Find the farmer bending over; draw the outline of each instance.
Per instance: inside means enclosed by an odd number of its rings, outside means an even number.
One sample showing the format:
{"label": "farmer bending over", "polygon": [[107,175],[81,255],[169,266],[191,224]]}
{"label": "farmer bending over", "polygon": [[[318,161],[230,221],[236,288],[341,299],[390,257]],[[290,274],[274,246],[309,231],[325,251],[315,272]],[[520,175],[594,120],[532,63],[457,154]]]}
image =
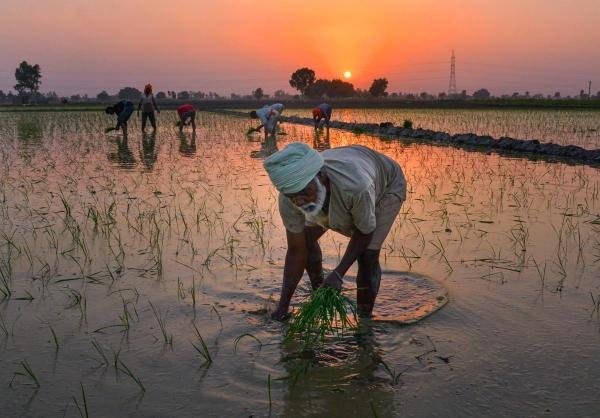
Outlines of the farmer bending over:
{"label": "farmer bending over", "polygon": [[276,103],[272,105],[267,105],[255,111],[254,110],[250,112],[250,117],[254,119],[261,119],[261,125],[254,129],[259,132],[264,125],[265,128],[265,141],[269,134],[274,135],[275,133],[277,123],[280,116],[284,109],[284,105],[280,103]]}
{"label": "farmer bending over", "polygon": [[122,129],[124,135],[127,135],[127,123],[133,112],[134,106],[132,102],[128,100],[123,100],[114,105],[106,107],[105,112],[107,114],[113,114],[117,115],[117,122],[116,127],[111,130],[117,130]]}
{"label": "farmer bending over", "polygon": [[[406,181],[401,168],[394,160],[371,149],[356,145],[326,150],[320,153],[303,143],[295,142],[264,160],[264,166],[273,184],[279,191],[279,211],[286,230],[287,246],[281,294],[278,306],[271,316],[279,321],[286,316],[292,296],[305,270],[308,274],[313,290],[323,285],[341,289],[343,276],[354,262],[358,261],[357,286],[357,312],[362,317],[370,317],[378,293],[381,277],[379,259],[380,249],[406,197]],[[328,228],[351,238],[339,264],[324,278],[321,250],[318,241]]]}
{"label": "farmer bending over", "polygon": [[332,112],[332,106],[326,103],[323,103],[316,107],[312,110],[313,118],[315,126],[315,129],[317,129],[322,119],[324,119],[327,129],[329,129],[329,123],[331,118]]}
{"label": "farmer bending over", "polygon": [[182,132],[184,126],[191,123],[193,132],[195,132],[196,128],[195,120],[196,116],[196,111],[193,105],[189,104],[183,104],[177,108],[177,112],[180,119],[178,123],[177,123],[179,127],[179,131]]}

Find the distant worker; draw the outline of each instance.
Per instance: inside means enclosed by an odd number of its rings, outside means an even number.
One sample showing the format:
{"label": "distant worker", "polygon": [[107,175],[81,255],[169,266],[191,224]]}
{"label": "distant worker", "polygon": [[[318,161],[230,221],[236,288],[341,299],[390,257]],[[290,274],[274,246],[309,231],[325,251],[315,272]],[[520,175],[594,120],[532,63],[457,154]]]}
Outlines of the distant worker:
{"label": "distant worker", "polygon": [[183,104],[177,108],[177,112],[180,119],[178,123],[180,133],[183,131],[183,127],[191,123],[193,132],[195,132],[196,128],[195,120],[196,116],[196,110],[193,105],[189,104]]}
{"label": "distant worker", "polygon": [[322,119],[324,119],[327,129],[329,129],[329,125],[332,113],[332,106],[327,103],[323,103],[313,109],[312,111],[315,128],[316,129],[318,128]]}
{"label": "distant worker", "polygon": [[155,112],[160,113],[153,94],[152,91],[152,84],[147,84],[144,89],[144,93],[143,93],[138,106],[137,112],[139,117],[140,108],[142,111],[142,124],[141,128],[143,133],[145,133],[145,130],[147,119],[149,119],[154,131],[156,131],[156,123]]}
{"label": "distant worker", "polygon": [[276,129],[277,123],[284,109],[284,105],[280,103],[276,103],[271,105],[267,105],[255,111],[254,110],[250,112],[250,117],[254,119],[260,119],[262,123],[254,130],[259,131],[264,125],[265,129],[265,141],[269,134],[273,135],[276,133]]}
{"label": "distant worker", "polygon": [[122,129],[124,135],[127,136],[127,123],[132,114],[134,110],[134,106],[132,102],[128,100],[123,100],[114,105],[106,107],[105,113],[110,115],[115,114],[117,117],[117,122],[116,127],[107,129],[107,132],[111,130],[117,130]]}

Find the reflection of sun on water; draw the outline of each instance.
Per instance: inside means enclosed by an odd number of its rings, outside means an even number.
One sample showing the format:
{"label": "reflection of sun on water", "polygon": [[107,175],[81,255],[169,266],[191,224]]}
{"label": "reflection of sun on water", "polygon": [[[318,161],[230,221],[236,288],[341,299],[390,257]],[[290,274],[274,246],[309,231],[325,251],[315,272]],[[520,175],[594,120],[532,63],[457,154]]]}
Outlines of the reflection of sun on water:
{"label": "reflection of sun on water", "polygon": [[351,78],[352,74],[351,71],[345,71],[344,74],[343,74],[346,79],[347,79]]}

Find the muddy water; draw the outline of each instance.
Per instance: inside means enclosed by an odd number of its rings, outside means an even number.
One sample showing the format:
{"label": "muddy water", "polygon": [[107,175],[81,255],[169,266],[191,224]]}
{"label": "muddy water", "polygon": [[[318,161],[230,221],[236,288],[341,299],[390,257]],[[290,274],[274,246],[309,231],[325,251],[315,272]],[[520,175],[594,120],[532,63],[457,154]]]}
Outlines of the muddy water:
{"label": "muddy water", "polygon": [[[200,113],[196,137],[173,129],[174,114],[161,114],[161,130],[154,136],[141,136],[135,121],[127,143],[120,136],[101,133],[112,122],[103,115],[86,113],[0,114],[0,290],[9,295],[0,302],[0,403],[3,416],[79,416],[86,406],[91,416],[492,416],[542,416],[595,415],[600,409],[597,393],[600,341],[598,263],[600,255],[599,178],[597,169],[516,159],[438,147],[408,145],[334,131],[329,136],[286,124],[278,143],[261,144],[245,136],[249,121]],[[408,199],[384,247],[383,268],[431,276],[448,290],[449,301],[443,309],[412,326],[400,327],[385,323],[365,324],[360,334],[327,345],[320,353],[301,353],[294,344],[281,342],[282,326],[265,315],[279,292],[285,248],[284,232],[276,210],[276,196],[261,166],[261,158],[292,140],[302,140],[320,149],[356,143],[370,146],[396,159],[403,167],[409,183]],[[334,267],[347,239],[328,232],[322,240],[326,266]],[[212,363],[193,346],[203,351],[194,324],[206,345]],[[304,281],[296,301],[308,291]]]}

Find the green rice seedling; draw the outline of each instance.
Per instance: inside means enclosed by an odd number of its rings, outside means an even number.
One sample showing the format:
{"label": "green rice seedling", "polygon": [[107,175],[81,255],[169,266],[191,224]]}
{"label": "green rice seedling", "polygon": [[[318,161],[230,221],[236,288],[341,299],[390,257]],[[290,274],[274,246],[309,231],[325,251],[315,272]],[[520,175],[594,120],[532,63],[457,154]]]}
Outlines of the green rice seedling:
{"label": "green rice seedling", "polygon": [[403,123],[403,128],[407,129],[411,129],[413,128],[413,124],[412,120],[408,119],[405,119]]}
{"label": "green rice seedling", "polygon": [[53,338],[54,346],[55,344],[55,349],[57,352],[59,348],[59,344],[57,336],[52,326],[49,326]]}
{"label": "green rice seedling", "polygon": [[195,276],[193,276],[192,279],[192,287],[190,288],[190,292],[192,300],[192,304],[194,315],[196,314],[196,293],[195,280]]}
{"label": "green rice seedling", "polygon": [[67,305],[67,309],[75,308],[75,306],[79,307],[81,318],[84,319],[86,318],[87,310],[87,301],[85,295],[84,295],[76,289],[68,288],[68,292],[67,295],[69,299],[69,303]]}
{"label": "green rice seedling", "polygon": [[312,293],[307,301],[294,313],[289,326],[286,332],[286,339],[290,339],[298,336],[306,348],[323,342],[327,334],[332,334],[339,337],[346,331],[351,330],[356,328],[356,308],[354,303],[348,298],[335,289],[330,287],[321,287]]}
{"label": "green rice seedling", "polygon": [[204,362],[202,365],[210,366],[213,361],[212,356],[211,356],[207,346],[196,325],[193,321],[192,323],[193,327],[199,343],[199,345],[192,343],[192,345],[204,360]]}
{"label": "green rice seedling", "polygon": [[378,361],[384,368],[389,375],[391,379],[391,384],[392,386],[396,386],[400,381],[401,376],[403,372],[398,373],[395,369],[391,369],[388,365],[383,359],[379,358]]}
{"label": "green rice seedling", "polygon": [[173,338],[171,334],[170,336],[167,331],[166,316],[166,312],[164,318],[149,300],[149,303],[157,321],[159,325],[159,327],[163,336],[164,343],[168,344],[172,346],[172,342]]}
{"label": "green rice seedling", "polygon": [[72,398],[77,408],[79,413],[82,418],[88,418],[89,416],[87,401],[85,390],[82,384],[80,382],[81,389],[82,401],[82,405],[80,406],[78,401],[76,397],[74,395]]}
{"label": "green rice seedling", "polygon": [[102,358],[102,363],[106,366],[110,365],[108,359],[101,346],[95,339],[91,339],[91,343],[94,348]]}
{"label": "green rice seedling", "polygon": [[0,266],[0,293],[2,294],[2,298],[5,299],[10,299],[12,295],[12,287],[9,279]]}
{"label": "green rice seedling", "polygon": [[222,318],[220,314],[216,308],[217,307],[213,304],[211,308],[211,311],[214,311],[218,318],[220,323],[221,329],[223,329],[223,325]]}
{"label": "green rice seedling", "polygon": [[179,277],[177,279],[178,297],[178,299],[184,300],[186,296],[186,292],[185,291],[184,286]]}
{"label": "green rice seedling", "polygon": [[23,370],[21,371],[15,371],[13,375],[13,377],[9,385],[11,388],[14,381],[14,380],[17,376],[21,376],[28,377],[33,381],[36,388],[40,388],[41,386],[37,377],[26,360],[22,360],[20,364]]}
{"label": "green rice seedling", "polygon": [[115,372],[118,372],[119,371],[119,367],[120,357],[121,347],[119,347],[119,349],[117,351],[113,350],[113,365]]}
{"label": "green rice seedling", "polygon": [[[134,314],[139,319],[135,305],[130,301],[126,301],[121,295],[122,302],[123,314],[118,316],[121,321],[121,324],[125,332],[129,331],[130,327],[130,319],[133,319],[133,315]],[[129,308],[130,304],[133,310],[133,314],[130,311]]]}
{"label": "green rice seedling", "polygon": [[123,361],[119,360],[118,361],[118,369],[124,373],[132,379],[140,388],[144,393],[146,390],[142,382],[129,368]]}
{"label": "green rice seedling", "polygon": [[23,296],[15,297],[14,300],[22,300],[31,301],[35,299],[35,298],[29,291],[25,290],[25,295]]}
{"label": "green rice seedling", "polygon": [[0,331],[6,335],[4,336],[8,336],[9,335],[9,331],[7,326],[1,313],[0,314]]}
{"label": "green rice seedling", "polygon": [[268,394],[269,406],[269,410],[273,409],[272,408],[272,404],[271,389],[271,376],[272,375],[268,374],[268,382],[267,380],[268,388]]}
{"label": "green rice seedling", "polygon": [[116,128],[114,127],[108,127],[103,130],[105,131],[103,132],[108,133],[112,131],[116,130]]}
{"label": "green rice seedling", "polygon": [[245,333],[239,336],[234,339],[234,351],[237,351],[237,348],[239,341],[245,337],[249,337],[253,339],[258,342],[259,346],[259,352],[263,345],[260,339],[252,334],[248,333]]}

